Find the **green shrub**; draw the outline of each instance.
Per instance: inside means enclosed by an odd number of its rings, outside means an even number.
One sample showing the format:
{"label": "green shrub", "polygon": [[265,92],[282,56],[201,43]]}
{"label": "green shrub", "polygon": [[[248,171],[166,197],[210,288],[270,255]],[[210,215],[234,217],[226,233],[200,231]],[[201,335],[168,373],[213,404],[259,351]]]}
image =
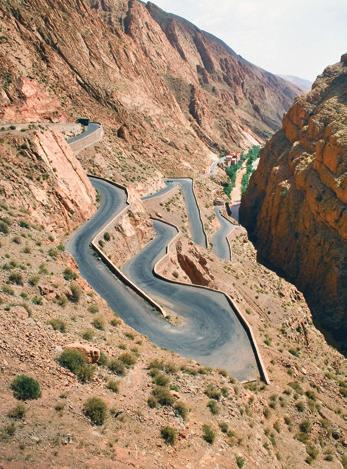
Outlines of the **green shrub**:
{"label": "green shrub", "polygon": [[17,285],[23,285],[23,277],[21,273],[17,272],[14,272],[10,274],[8,278],[9,283]]}
{"label": "green shrub", "polygon": [[22,404],[18,404],[18,405],[9,411],[7,415],[10,418],[16,420],[20,420],[24,418],[26,413],[26,407]]}
{"label": "green shrub", "polygon": [[180,402],[176,402],[174,406],[174,409],[176,416],[180,416],[184,421],[186,421],[188,416],[189,410],[188,408],[183,402],[179,401]]}
{"label": "green shrub", "polygon": [[86,330],[82,333],[82,338],[87,341],[89,341],[93,339],[94,335],[94,331],[90,329]]}
{"label": "green shrub", "polygon": [[161,360],[156,359],[151,362],[150,361],[149,368],[151,370],[159,370],[164,371],[168,374],[172,374],[177,372],[177,367],[172,363],[166,363],[162,360]]}
{"label": "green shrub", "polygon": [[124,376],[126,371],[125,368],[124,364],[119,360],[117,359],[113,359],[109,361],[108,366],[109,370],[114,373],[120,376]]}
{"label": "green shrub", "polygon": [[55,301],[59,306],[64,307],[65,307],[68,301],[66,296],[63,294],[56,296],[56,301]]}
{"label": "green shrub", "polygon": [[89,364],[83,364],[78,370],[76,374],[77,377],[80,382],[85,383],[91,381],[94,375],[95,369],[95,367]]}
{"label": "green shrub", "polygon": [[41,390],[40,385],[34,378],[24,375],[19,375],[11,382],[11,388],[13,392],[15,398],[19,400],[29,400],[38,399],[41,395]]}
{"label": "green shrub", "polygon": [[161,429],[161,436],[167,445],[174,445],[176,441],[177,437],[177,432],[174,428],[167,426]]}
{"label": "green shrub", "polygon": [[202,428],[203,432],[203,438],[207,443],[212,444],[214,443],[216,437],[216,433],[212,427],[210,425],[204,424]]}
{"label": "green shrub", "polygon": [[307,445],[306,447],[306,451],[308,455],[308,456],[305,461],[309,464],[310,464],[316,459],[317,459],[319,452],[317,448],[313,445]]}
{"label": "green shrub", "polygon": [[26,221],[25,220],[21,220],[19,223],[19,226],[22,228],[28,229],[30,228],[30,224]]}
{"label": "green shrub", "polygon": [[243,459],[242,457],[237,455],[236,458],[236,463],[239,469],[242,469],[245,463],[244,457]]}
{"label": "green shrub", "polygon": [[220,400],[221,396],[221,392],[218,388],[211,384],[209,384],[206,389],[205,392],[206,395],[211,399]]}
{"label": "green shrub", "polygon": [[40,277],[37,273],[36,275],[33,275],[29,277],[28,282],[31,286],[35,286],[39,283],[40,279]]}
{"label": "green shrub", "polygon": [[305,420],[301,422],[299,426],[301,432],[305,433],[309,433],[311,429],[312,425],[311,424],[308,420]]}
{"label": "green shrub", "polygon": [[38,305],[42,305],[42,298],[36,295],[31,299],[33,300],[31,300],[33,304]]}
{"label": "green shrub", "polygon": [[157,386],[153,389],[152,393],[153,395],[156,399],[159,404],[163,406],[172,406],[174,403],[175,399],[169,391],[169,390],[160,386]]}
{"label": "green shrub", "polygon": [[93,304],[88,307],[88,311],[93,314],[96,314],[99,310],[98,306],[95,304]]}
{"label": "green shrub", "polygon": [[98,330],[102,330],[102,332],[105,328],[105,324],[102,318],[98,317],[100,318],[94,318],[93,322],[92,320],[92,325]]}
{"label": "green shrub", "polygon": [[71,303],[78,303],[80,299],[81,295],[81,289],[78,284],[74,283],[70,285],[70,293],[68,297]]}
{"label": "green shrub", "polygon": [[13,296],[15,293],[13,288],[7,285],[3,285],[2,288],[2,292],[9,295]]}
{"label": "green shrub", "polygon": [[9,423],[11,424],[6,425],[2,428],[0,430],[0,441],[5,441],[12,437],[15,434],[16,428],[13,422]]}
{"label": "green shrub", "polygon": [[88,417],[92,424],[100,426],[105,422],[107,415],[107,407],[105,402],[101,399],[97,397],[94,397],[87,400],[84,405],[84,414]]}
{"label": "green shrub", "polygon": [[218,406],[215,400],[210,400],[207,405],[207,406],[210,410],[213,415],[217,415],[219,412]]}
{"label": "green shrub", "polygon": [[114,380],[109,380],[107,384],[107,388],[113,392],[116,393],[120,392],[119,391],[119,382]]}
{"label": "green shrub", "polygon": [[125,353],[121,354],[118,358],[127,368],[134,366],[137,360],[137,358],[134,354],[125,352],[127,353]]}
{"label": "green shrub", "polygon": [[50,319],[49,323],[53,328],[56,331],[60,331],[58,332],[65,333],[66,331],[66,324],[63,320],[56,318],[51,320]]}
{"label": "green shrub", "polygon": [[98,365],[101,366],[107,366],[109,360],[107,354],[105,352],[101,351],[100,353],[100,357],[98,361]]}
{"label": "green shrub", "polygon": [[303,394],[304,392],[302,388],[299,383],[295,382],[291,382],[290,384],[289,382],[289,386],[298,394]]}
{"label": "green shrub", "polygon": [[306,391],[305,393],[308,399],[315,401],[316,399],[316,395],[314,391],[310,390]]}
{"label": "green shrub", "polygon": [[77,274],[70,268],[66,268],[63,273],[64,279],[68,281],[75,280],[76,280],[77,276]]}
{"label": "green shrub", "polygon": [[158,373],[154,378],[154,383],[159,386],[166,386],[168,385],[170,380],[169,377],[161,373]]}
{"label": "green shrub", "polygon": [[86,359],[83,353],[78,350],[72,349],[65,349],[60,356],[58,360],[59,364],[63,367],[69,370],[75,374],[77,374],[79,369],[84,365],[86,364]]}
{"label": "green shrub", "polygon": [[9,232],[9,227],[7,223],[1,220],[0,221],[0,232],[4,234],[8,234]]}
{"label": "green shrub", "polygon": [[219,425],[221,432],[227,434],[229,430],[229,427],[227,423],[225,422],[220,422]]}
{"label": "green shrub", "polygon": [[155,408],[157,405],[158,404],[156,399],[152,396],[150,396],[147,401],[148,406],[151,408]]}
{"label": "green shrub", "polygon": [[298,402],[297,402],[295,406],[296,406],[297,410],[300,412],[304,412],[305,408],[305,406],[304,402],[300,401]]}
{"label": "green shrub", "polygon": [[106,242],[110,241],[111,237],[109,233],[107,232],[105,232],[103,236],[103,237]]}

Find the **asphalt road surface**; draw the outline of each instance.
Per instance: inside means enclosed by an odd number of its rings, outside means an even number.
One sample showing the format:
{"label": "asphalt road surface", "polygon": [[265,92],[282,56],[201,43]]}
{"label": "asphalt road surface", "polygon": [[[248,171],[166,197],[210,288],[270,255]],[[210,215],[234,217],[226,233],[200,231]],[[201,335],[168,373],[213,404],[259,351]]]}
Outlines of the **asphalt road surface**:
{"label": "asphalt road surface", "polygon": [[222,293],[208,291],[192,286],[184,286],[173,284],[154,275],[153,264],[164,255],[168,241],[176,234],[176,229],[162,222],[154,222],[157,237],[125,266],[124,272],[142,289],[165,307],[175,312],[180,319],[179,325],[172,325],[162,317],[143,299],[114,275],[95,255],[89,245],[95,234],[126,206],[126,195],[124,191],[106,182],[91,177],[92,183],[101,196],[101,205],[95,216],[77,231],[66,246],[74,257],[79,267],[81,274],[88,282],[108,303],[113,310],[128,324],[141,333],[148,336],[153,342],[206,365],[225,369],[239,380],[251,380],[259,377],[259,371],[252,347],[245,331],[232,308]]}
{"label": "asphalt road surface", "polygon": [[227,260],[231,260],[231,253],[230,246],[227,239],[228,236],[235,227],[229,220],[224,217],[221,211],[219,206],[215,206],[214,208],[216,216],[220,224],[220,229],[213,235],[212,240],[213,250],[216,255],[222,259]]}
{"label": "asphalt road surface", "polygon": [[193,190],[193,183],[191,179],[187,178],[177,178],[172,179],[165,179],[166,187],[153,194],[144,197],[143,200],[149,200],[153,198],[159,197],[172,190],[175,186],[179,185],[181,188],[187,209],[190,228],[192,239],[195,243],[207,248],[207,238],[204,231],[199,209],[197,203]]}

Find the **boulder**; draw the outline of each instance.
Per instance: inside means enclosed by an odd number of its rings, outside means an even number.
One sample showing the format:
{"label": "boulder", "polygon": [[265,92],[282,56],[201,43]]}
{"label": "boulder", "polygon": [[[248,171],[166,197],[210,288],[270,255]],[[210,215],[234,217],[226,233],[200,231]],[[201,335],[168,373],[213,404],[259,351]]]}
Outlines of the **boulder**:
{"label": "boulder", "polygon": [[73,344],[69,344],[64,348],[67,349],[72,349],[80,351],[85,357],[88,363],[96,363],[99,361],[100,357],[100,350],[97,348],[86,344],[76,343],[71,343]]}

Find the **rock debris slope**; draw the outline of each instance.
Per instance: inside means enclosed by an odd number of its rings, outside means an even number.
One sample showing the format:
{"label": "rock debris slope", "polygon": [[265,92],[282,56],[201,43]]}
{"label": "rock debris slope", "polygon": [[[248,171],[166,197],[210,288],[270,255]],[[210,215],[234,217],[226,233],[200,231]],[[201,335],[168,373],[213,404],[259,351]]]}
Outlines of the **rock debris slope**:
{"label": "rock debris slope", "polygon": [[242,201],[240,213],[240,220],[247,228],[258,249],[259,257],[295,283],[306,295],[318,324],[326,330],[333,340],[346,348],[347,324],[347,166],[347,54],[337,64],[326,68],[313,85],[312,91],[305,97],[299,98],[284,118],[283,127],[268,143],[263,150],[259,166]]}

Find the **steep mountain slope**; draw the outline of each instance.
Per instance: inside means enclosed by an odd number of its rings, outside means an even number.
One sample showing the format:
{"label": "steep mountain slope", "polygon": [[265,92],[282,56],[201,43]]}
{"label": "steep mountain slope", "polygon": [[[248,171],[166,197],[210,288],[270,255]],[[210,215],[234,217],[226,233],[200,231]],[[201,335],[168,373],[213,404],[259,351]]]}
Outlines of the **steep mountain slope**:
{"label": "steep mountain slope", "polygon": [[[106,125],[114,147],[141,157],[164,169],[169,165],[165,156],[158,158],[158,154],[169,154],[177,159],[185,159],[188,164],[206,162],[211,149],[223,146],[234,149],[245,147],[255,138],[259,140],[267,136],[279,127],[283,112],[287,110],[299,90],[287,82],[248,63],[217,39],[179,18],[167,15],[152,4],[145,5],[138,1],[111,0],[25,1],[14,0],[0,4],[1,42],[0,46],[2,91],[0,101],[0,117],[2,121],[76,118],[79,113],[92,116]],[[30,103],[36,111],[30,113]]]}
{"label": "steep mountain slope", "polygon": [[313,309],[315,320],[346,350],[347,322],[347,208],[347,57],[345,54],[337,65],[328,67],[316,81],[311,92],[304,98],[299,98],[284,118],[283,127],[268,143],[262,152],[259,166],[242,201],[240,213],[241,222],[246,226],[259,251],[260,258],[272,265],[294,282],[306,295]]}

